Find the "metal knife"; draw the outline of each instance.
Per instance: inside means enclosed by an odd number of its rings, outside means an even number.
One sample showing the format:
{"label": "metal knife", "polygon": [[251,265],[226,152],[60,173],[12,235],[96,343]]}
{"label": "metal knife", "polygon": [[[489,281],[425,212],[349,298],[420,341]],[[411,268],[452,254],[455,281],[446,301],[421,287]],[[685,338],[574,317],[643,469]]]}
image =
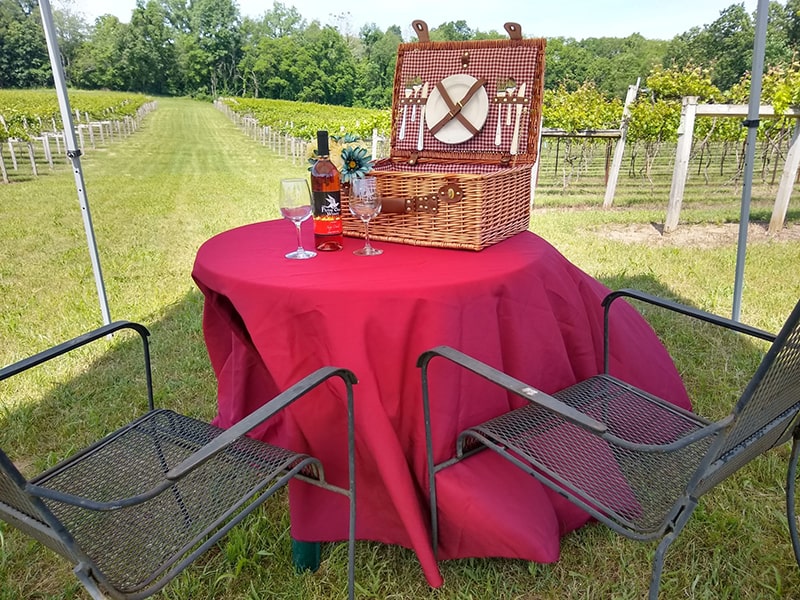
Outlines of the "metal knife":
{"label": "metal knife", "polygon": [[[402,120],[400,129],[398,139],[402,140],[405,138],[407,114],[408,104],[404,103],[402,110]],[[404,89],[404,96],[407,102],[410,97],[412,90],[409,86]]]}
{"label": "metal knife", "polygon": [[526,87],[526,83],[522,83],[519,87],[517,97],[518,95],[518,103],[516,107],[516,114],[512,140],[510,150],[510,154],[515,155],[518,153],[519,145],[519,133],[521,114],[523,107],[523,100],[525,96]]}
{"label": "metal knife", "polygon": [[505,98],[505,91],[501,92],[498,90],[496,97],[498,106],[497,113],[497,121],[495,135],[495,145],[500,146],[502,142],[502,120],[503,108],[502,99]]}
{"label": "metal knife", "polygon": [[424,134],[425,116],[426,102],[428,95],[429,85],[426,81],[422,87],[421,96],[422,101],[420,107],[420,117],[417,146],[417,150],[421,151],[424,147],[423,140]]}

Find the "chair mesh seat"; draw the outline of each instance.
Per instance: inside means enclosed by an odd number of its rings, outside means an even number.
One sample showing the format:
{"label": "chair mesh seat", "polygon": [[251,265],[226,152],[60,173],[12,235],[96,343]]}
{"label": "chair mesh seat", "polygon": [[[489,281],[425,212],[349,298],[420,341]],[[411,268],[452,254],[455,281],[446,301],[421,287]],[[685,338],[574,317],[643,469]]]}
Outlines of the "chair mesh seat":
{"label": "chair mesh seat", "polygon": [[[243,498],[245,504],[288,470],[304,463],[303,474],[318,480],[321,467],[316,459],[244,437],[240,439],[155,498],[144,503],[110,511],[96,511],[51,500],[44,501],[71,533],[79,546],[97,565],[115,587],[130,592],[148,585],[195,546],[190,541],[203,532],[213,532],[231,516],[225,512],[238,513]],[[90,452],[68,460],[35,482],[51,489],[100,501],[111,501],[143,493],[163,480],[163,474],[224,431],[203,422],[165,410],[159,410],[109,436]],[[160,537],[152,536],[154,529],[164,533]]]}
{"label": "chair mesh seat", "polygon": [[577,498],[598,509],[624,527],[642,533],[657,532],[668,517],[676,496],[682,493],[715,436],[709,436],[676,451],[658,452],[655,446],[668,444],[708,425],[703,419],[650,396],[610,376],[600,374],[552,395],[559,400],[608,426],[608,434],[627,442],[651,447],[623,447],[607,436],[597,436],[532,403],[467,430],[463,433],[467,450],[475,441],[468,439],[474,431],[532,466],[535,471],[571,490]]}

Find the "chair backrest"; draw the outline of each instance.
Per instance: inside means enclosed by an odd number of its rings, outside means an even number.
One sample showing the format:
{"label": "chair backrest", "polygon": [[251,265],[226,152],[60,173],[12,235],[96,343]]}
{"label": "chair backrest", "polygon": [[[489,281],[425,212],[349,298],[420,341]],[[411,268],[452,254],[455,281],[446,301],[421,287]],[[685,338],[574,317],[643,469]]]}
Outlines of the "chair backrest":
{"label": "chair backrest", "polygon": [[79,560],[74,551],[74,545],[70,536],[60,525],[58,520],[40,499],[27,493],[25,489],[27,481],[4,452],[0,449],[0,519],[22,531],[74,563]]}
{"label": "chair backrest", "polygon": [[800,305],[799,301],[774,341],[736,405],[732,414],[734,418],[717,445],[714,453],[697,487],[698,496],[704,493],[755,457],[775,446],[784,443],[791,437],[800,412]]}

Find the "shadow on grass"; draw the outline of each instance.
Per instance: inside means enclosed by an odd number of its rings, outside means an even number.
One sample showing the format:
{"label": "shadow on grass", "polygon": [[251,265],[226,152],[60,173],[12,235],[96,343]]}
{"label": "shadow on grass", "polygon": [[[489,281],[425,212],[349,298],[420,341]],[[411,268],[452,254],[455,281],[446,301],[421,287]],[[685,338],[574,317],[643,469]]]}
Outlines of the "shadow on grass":
{"label": "shadow on grass", "polygon": [[[763,358],[767,346],[765,342],[647,304],[628,300],[644,316],[668,351],[686,387],[696,412],[708,418],[719,419],[730,412]],[[631,276],[622,274],[599,274],[598,279],[611,289],[632,288],[641,290],[691,306],[690,300],[677,294],[666,284],[648,275]]]}
{"label": "shadow on grass", "polygon": [[[88,443],[109,433],[145,412],[147,407],[142,346],[138,335],[129,330],[122,330],[109,339],[104,338],[3,382],[4,390],[0,407],[0,443],[13,459],[21,462],[24,471],[29,464],[38,472]],[[202,337],[202,294],[193,290],[167,309],[159,320],[143,323],[151,332],[150,340],[156,406],[168,408],[205,420],[212,418],[216,410],[216,384]]]}

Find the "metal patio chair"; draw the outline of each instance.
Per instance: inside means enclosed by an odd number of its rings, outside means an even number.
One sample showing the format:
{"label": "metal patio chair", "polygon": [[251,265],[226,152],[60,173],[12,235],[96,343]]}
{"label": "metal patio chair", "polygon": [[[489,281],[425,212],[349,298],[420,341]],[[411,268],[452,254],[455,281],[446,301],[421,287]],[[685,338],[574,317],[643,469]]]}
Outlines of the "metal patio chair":
{"label": "metal patio chair", "polygon": [[[323,367],[307,376],[226,431],[169,410],[154,409],[148,330],[140,324],[119,320],[1,369],[0,382],[121,329],[131,329],[140,335],[144,351],[144,374],[149,412],[28,481],[0,449],[0,518],[48,547],[74,565],[74,573],[93,598],[140,599],[154,594],[293,478],[348,496],[350,507],[348,594],[352,600],[354,592],[355,494],[353,392],[356,376],[345,368]],[[247,432],[332,377],[341,378],[347,392],[349,488],[341,488],[326,482],[321,460],[245,437]]]}
{"label": "metal patio chair", "polygon": [[[797,425],[800,408],[800,301],[776,336],[734,321],[635,290],[619,290],[604,298],[604,372],[550,395],[445,345],[422,353],[417,364],[422,369],[423,405],[426,426],[433,546],[438,547],[435,473],[487,447],[563,496],[618,533],[639,541],[659,540],[652,567],[649,598],[657,600],[665,552],[688,521],[700,497],[756,457],[792,438],[793,444],[787,475],[787,517],[796,560],[800,565],[800,551],[794,501],[800,430]],[[640,390],[608,374],[609,354],[609,308],[619,297],[629,297],[772,343],[731,413],[715,423]],[[455,457],[434,466],[432,454],[428,363],[438,355],[527,400],[529,404],[467,429],[457,437]]]}

